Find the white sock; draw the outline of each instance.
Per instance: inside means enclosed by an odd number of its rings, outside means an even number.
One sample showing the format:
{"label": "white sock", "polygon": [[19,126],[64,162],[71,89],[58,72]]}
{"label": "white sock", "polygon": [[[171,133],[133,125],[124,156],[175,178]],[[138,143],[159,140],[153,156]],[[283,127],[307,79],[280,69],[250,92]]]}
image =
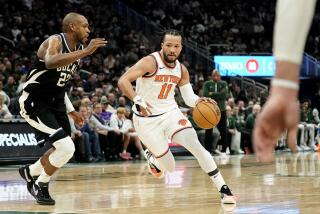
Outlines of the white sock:
{"label": "white sock", "polygon": [[40,175],[43,169],[43,167],[41,163],[40,159],[33,164],[29,166],[30,174],[32,176],[36,176]]}
{"label": "white sock", "polygon": [[37,185],[39,182],[45,183],[48,183],[50,180],[51,176],[47,175],[44,169],[43,169],[41,173],[36,182]]}
{"label": "white sock", "polygon": [[219,191],[220,191],[222,186],[225,185],[226,185],[226,184],[221,174],[218,169],[217,167],[215,170],[207,174],[211,177],[210,178],[214,183],[218,190]]}

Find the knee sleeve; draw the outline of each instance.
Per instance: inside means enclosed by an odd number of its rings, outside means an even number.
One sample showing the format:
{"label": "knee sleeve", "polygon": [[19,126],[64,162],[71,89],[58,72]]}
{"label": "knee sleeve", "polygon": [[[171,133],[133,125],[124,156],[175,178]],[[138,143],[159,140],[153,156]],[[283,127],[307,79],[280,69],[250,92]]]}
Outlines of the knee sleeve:
{"label": "knee sleeve", "polygon": [[55,150],[49,157],[50,164],[58,168],[62,167],[65,164],[71,159],[74,153],[75,149],[75,147],[71,137],[66,137],[64,138],[59,140],[53,143],[53,145],[55,148]]}

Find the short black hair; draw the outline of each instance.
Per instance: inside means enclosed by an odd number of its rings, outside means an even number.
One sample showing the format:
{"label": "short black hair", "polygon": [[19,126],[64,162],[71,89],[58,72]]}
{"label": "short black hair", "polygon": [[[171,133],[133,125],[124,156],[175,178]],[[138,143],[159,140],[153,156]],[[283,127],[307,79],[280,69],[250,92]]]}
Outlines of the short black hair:
{"label": "short black hair", "polygon": [[183,33],[181,31],[173,29],[167,29],[163,31],[162,34],[161,43],[163,43],[166,35],[181,36],[181,41],[183,45]]}

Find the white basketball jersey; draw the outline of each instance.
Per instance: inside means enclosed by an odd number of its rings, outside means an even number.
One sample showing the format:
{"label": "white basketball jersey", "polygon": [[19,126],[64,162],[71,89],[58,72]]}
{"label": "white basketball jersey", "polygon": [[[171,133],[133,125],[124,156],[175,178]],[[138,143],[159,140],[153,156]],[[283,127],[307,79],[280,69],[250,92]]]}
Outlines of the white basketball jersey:
{"label": "white basketball jersey", "polygon": [[[151,113],[152,111],[152,115],[158,115],[167,112],[179,107],[178,106],[174,98],[176,85],[179,83],[182,75],[182,71],[180,62],[176,59],[175,67],[173,68],[168,67],[163,61],[160,55],[160,52],[155,52],[150,55],[155,58],[157,66],[155,72],[141,77],[136,80],[136,93],[140,96],[148,103],[152,106]],[[133,110],[135,113],[139,113],[134,105]]]}

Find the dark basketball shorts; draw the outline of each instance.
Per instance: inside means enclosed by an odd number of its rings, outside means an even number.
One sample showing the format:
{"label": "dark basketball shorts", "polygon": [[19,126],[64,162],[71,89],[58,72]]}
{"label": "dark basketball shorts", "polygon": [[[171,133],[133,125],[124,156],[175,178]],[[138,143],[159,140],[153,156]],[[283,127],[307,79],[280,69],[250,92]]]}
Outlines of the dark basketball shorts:
{"label": "dark basketball shorts", "polygon": [[66,112],[60,111],[57,110],[43,102],[32,99],[29,95],[29,93],[24,91],[19,99],[20,109],[21,107],[20,113],[22,117],[26,120],[26,122],[34,128],[38,144],[42,143],[59,132],[59,138],[63,138],[71,135],[71,130],[69,120]]}

